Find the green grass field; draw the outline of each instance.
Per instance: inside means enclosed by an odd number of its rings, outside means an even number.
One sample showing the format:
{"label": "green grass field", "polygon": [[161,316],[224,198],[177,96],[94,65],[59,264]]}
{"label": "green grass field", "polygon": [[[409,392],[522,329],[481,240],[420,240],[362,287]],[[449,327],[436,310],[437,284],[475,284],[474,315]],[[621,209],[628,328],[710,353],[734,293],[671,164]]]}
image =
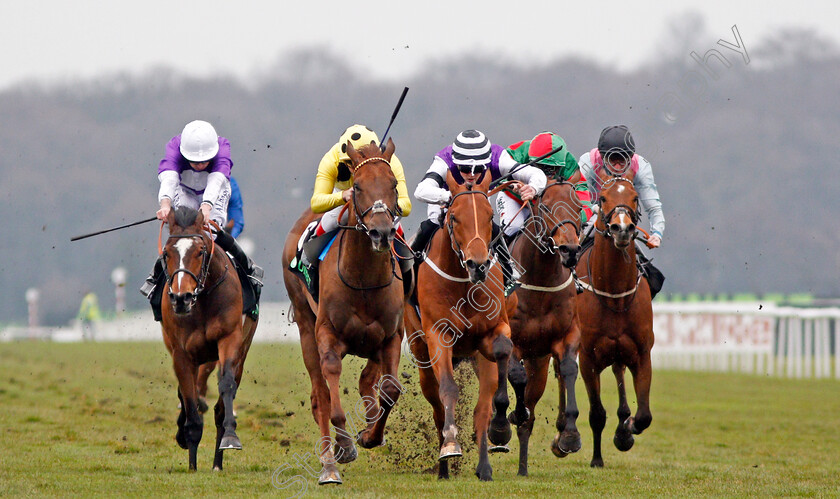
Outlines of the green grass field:
{"label": "green grass field", "polygon": [[[387,446],[371,451],[361,449],[358,461],[340,467],[345,484],[319,487],[316,478],[308,475],[293,457],[309,452],[309,466],[318,466],[312,452],[319,437],[309,409],[309,382],[296,344],[254,345],[237,398],[238,432],[245,450],[227,452],[224,472],[211,472],[214,427],[208,416],[196,473],[187,473],[187,453],[174,442],[177,403],[175,378],[163,343],[65,344],[25,342],[0,344],[0,495],[80,495],[179,496],[220,495],[289,497],[294,489],[279,490],[272,485],[273,471],[283,468],[275,477],[277,484],[304,475],[296,485],[306,484],[306,496],[416,497],[535,496],[562,493],[590,496],[840,496],[840,382],[833,380],[792,380],[755,376],[655,371],[652,397],[653,423],[629,453],[619,453],[612,445],[617,400],[611,372],[603,374],[604,402],[609,415],[604,437],[605,469],[590,469],[592,439],[587,420],[588,405],[582,383],[578,382],[583,450],[560,461],[549,450],[557,408],[557,388],[554,382],[537,408],[537,424],[531,442],[530,477],[516,477],[518,444],[514,433],[511,454],[491,456],[495,481],[481,484],[472,474],[476,451],[466,453],[459,474],[448,481],[438,481],[431,471],[439,449],[431,440],[431,413],[418,388],[414,368],[404,367],[406,390],[389,422]],[[346,411],[358,400],[357,379],[363,363],[346,359],[342,379]],[[472,432],[471,418],[459,421],[462,445]],[[458,412],[471,415],[472,407]]]}

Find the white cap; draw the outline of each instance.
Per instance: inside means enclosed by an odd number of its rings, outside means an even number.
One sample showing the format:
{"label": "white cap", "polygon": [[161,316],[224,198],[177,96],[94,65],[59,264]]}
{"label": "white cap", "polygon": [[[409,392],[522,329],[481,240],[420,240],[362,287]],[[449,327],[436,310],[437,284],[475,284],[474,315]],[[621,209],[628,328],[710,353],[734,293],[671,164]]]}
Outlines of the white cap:
{"label": "white cap", "polygon": [[196,120],[187,124],[184,128],[181,135],[180,152],[188,161],[197,163],[209,161],[215,157],[219,151],[218,136],[215,130],[211,124],[205,121]]}

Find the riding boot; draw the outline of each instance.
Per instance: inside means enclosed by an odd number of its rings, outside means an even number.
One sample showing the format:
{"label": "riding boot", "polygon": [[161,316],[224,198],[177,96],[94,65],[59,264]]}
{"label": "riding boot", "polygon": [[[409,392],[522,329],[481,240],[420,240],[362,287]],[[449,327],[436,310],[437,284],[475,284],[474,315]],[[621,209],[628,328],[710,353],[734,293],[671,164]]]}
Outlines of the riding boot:
{"label": "riding boot", "polygon": [[145,280],[143,284],[140,289],[141,294],[148,299],[151,299],[152,294],[154,290],[159,277],[163,271],[162,260],[159,256],[154,265],[153,270]]}
{"label": "riding boot", "polygon": [[411,245],[411,249],[416,256],[423,251],[434,233],[439,227],[436,223],[431,220],[427,219],[421,223],[419,228]]}
{"label": "riding boot", "polygon": [[230,234],[223,231],[216,233],[215,241],[219,246],[233,257],[241,268],[245,269],[246,273],[254,286],[259,287],[263,286],[262,280],[264,276],[264,272],[262,268],[257,265],[249,258]]}
{"label": "riding boot", "polygon": [[504,280],[505,294],[507,296],[520,286],[518,280],[521,276],[512,265],[511,256],[509,249],[508,240],[513,241],[516,235],[510,235],[504,234],[499,238],[500,227],[493,222],[493,250],[498,257],[498,261],[502,268]]}

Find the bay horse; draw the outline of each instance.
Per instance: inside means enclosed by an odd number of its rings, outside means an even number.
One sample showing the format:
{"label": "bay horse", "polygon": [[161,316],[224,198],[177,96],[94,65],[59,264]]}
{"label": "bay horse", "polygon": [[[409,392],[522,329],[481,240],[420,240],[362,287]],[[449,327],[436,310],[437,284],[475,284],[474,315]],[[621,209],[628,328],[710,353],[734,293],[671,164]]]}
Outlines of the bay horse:
{"label": "bay horse", "polygon": [[[356,150],[348,140],[347,152],[351,160],[354,178],[353,196],[346,206],[349,222],[341,230],[320,265],[319,302],[315,303],[302,281],[288,269],[295,255],[298,240],[304,229],[316,216],[307,208],[287,237],[283,254],[284,280],[292,305],[293,317],[298,326],[304,362],[311,380],[311,410],[320,431],[318,450],[323,467],[318,484],[343,483],[335,463],[349,463],[357,458],[356,439],[364,449],[384,445],[384,429],[389,414],[403,389],[397,380],[403,329],[403,286],[396,274],[399,270],[391,253],[398,217],[397,182],[389,163],[396,147],[390,138],[383,152],[373,142]],[[359,381],[359,389],[365,408],[362,417],[368,426],[356,436],[347,431],[347,418],[340,402],[340,379],[343,357],[349,354],[368,359]],[[334,442],[330,437],[330,423],[336,429]],[[374,397],[374,384],[379,390],[379,403]]]}
{"label": "bay horse", "polygon": [[[633,187],[633,173],[613,177],[602,171],[598,178],[602,185],[598,201],[599,215],[595,225],[594,247],[583,254],[577,266],[577,273],[586,291],[577,300],[582,332],[580,354],[580,369],[590,403],[589,421],[593,432],[593,448],[592,467],[604,467],[601,451],[601,434],[606,423],[606,413],[600,398],[600,373],[607,367],[611,367],[617,382],[619,395],[618,422],[613,442],[619,451],[628,451],[634,444],[634,434],[639,434],[651,424],[652,418],[649,403],[651,380],[651,351],[654,341],[650,290],[646,279],[642,279],[636,264],[635,240],[640,213],[638,195]],[[626,395],[624,379],[625,366],[632,373],[638,406],[636,414],[632,418]]]}
{"label": "bay horse", "polygon": [[197,380],[199,365],[218,361],[220,365],[219,382],[219,398],[214,409],[217,432],[213,470],[223,470],[223,451],[231,449],[241,450],[241,443],[236,433],[236,421],[233,415],[233,401],[242,376],[244,364],[256,327],[256,320],[243,318],[241,285],[233,264],[225,252],[217,248],[201,213],[191,208],[180,207],[170,212],[167,222],[170,234],[161,251],[166,279],[166,297],[161,304],[163,340],[172,357],[178,384],[178,395],[181,403],[176,440],[181,447],[189,451],[189,470],[196,470],[197,450],[203,431],[203,418],[200,413]]}
{"label": "bay horse", "polygon": [[[508,418],[516,426],[520,446],[518,475],[528,475],[528,446],[536,415],[535,407],[545,391],[550,359],[554,359],[554,372],[559,384],[559,411],[555,425],[558,432],[551,445],[552,453],[561,458],[581,449],[581,438],[575,423],[579,413],[575,395],[575,382],[578,370],[576,360],[581,336],[580,325],[576,308],[576,289],[572,270],[576,265],[579,251],[580,211],[583,207],[576,196],[574,184],[562,180],[549,183],[532,204],[531,214],[511,250],[512,259],[523,269],[520,288],[516,292],[518,303],[510,323],[514,348],[510,369],[510,380],[516,394],[517,407]],[[521,371],[520,358],[524,364],[525,378]]]}
{"label": "bay horse", "polygon": [[447,206],[444,221],[445,227],[433,236],[426,258],[418,270],[416,293],[420,316],[410,302],[406,300],[406,325],[412,333],[408,340],[414,362],[419,368],[419,378],[424,396],[432,406],[440,446],[438,478],[449,479],[448,459],[462,456],[461,448],[456,439],[458,429],[454,419],[459,390],[453,376],[453,359],[473,358],[477,366],[479,393],[474,412],[474,431],[480,459],[475,474],[482,481],[492,480],[492,469],[489,462],[488,438],[497,447],[506,445],[511,437],[510,425],[505,416],[509,403],[507,392],[507,370],[512,348],[501,266],[491,259],[490,246],[492,235],[493,210],[488,199],[487,186],[489,175],[481,185],[459,185],[447,174],[447,183],[452,196]]}

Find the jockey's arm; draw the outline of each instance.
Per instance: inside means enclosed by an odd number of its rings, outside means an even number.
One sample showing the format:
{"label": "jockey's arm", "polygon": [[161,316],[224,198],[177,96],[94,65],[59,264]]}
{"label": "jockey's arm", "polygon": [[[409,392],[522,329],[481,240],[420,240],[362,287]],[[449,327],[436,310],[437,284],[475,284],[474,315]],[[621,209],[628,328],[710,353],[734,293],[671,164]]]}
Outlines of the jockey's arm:
{"label": "jockey's arm", "polygon": [[650,227],[650,235],[658,237],[660,241],[663,235],[665,226],[665,221],[662,206],[650,163],[646,160],[640,157],[639,164],[639,170],[634,179],[634,184],[642,207],[647,215]]}
{"label": "jockey's arm", "polygon": [[531,187],[534,191],[533,197],[541,194],[547,184],[547,179],[544,173],[538,168],[531,166],[520,167],[519,163],[515,161],[507,151],[503,151],[499,158],[499,171],[502,176],[506,175],[516,168],[518,168],[512,175],[513,179]]}
{"label": "jockey's arm", "polygon": [[319,165],[312,196],[310,203],[313,213],[323,213],[328,211],[345,203],[340,192],[333,192],[338,175],[338,150],[339,146],[337,143],[323,156]]}
{"label": "jockey's arm", "polygon": [[415,189],[414,196],[419,200],[429,204],[443,204],[449,201],[451,194],[444,186],[446,186],[446,177],[448,173],[448,168],[445,162],[440,158],[436,156],[432,164],[427,171],[424,177]]}
{"label": "jockey's arm", "polygon": [[396,178],[397,182],[398,205],[401,211],[401,215],[405,217],[409,215],[412,208],[411,201],[409,196],[403,167],[398,157],[394,154],[391,158],[390,163],[392,171]]}

